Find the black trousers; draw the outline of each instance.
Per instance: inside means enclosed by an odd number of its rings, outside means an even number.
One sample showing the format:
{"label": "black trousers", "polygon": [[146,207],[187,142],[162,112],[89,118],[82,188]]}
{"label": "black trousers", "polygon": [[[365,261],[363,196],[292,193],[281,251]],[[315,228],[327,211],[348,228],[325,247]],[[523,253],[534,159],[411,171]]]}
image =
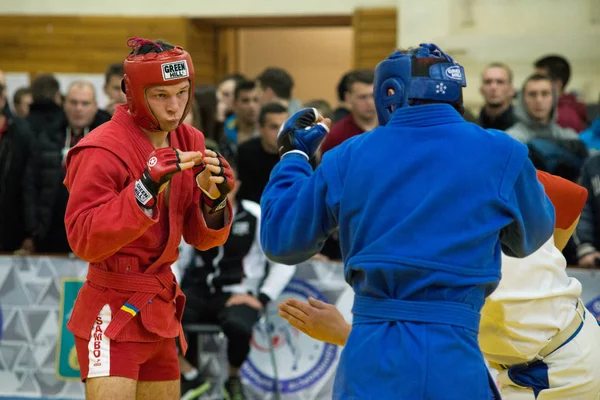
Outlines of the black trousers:
{"label": "black trousers", "polygon": [[228,340],[228,345],[227,354],[230,365],[235,368],[239,368],[245,361],[250,351],[250,343],[253,332],[253,328],[259,317],[259,311],[245,304],[226,307],[225,304],[232,295],[229,293],[215,293],[215,294],[200,292],[197,290],[184,290],[186,297],[186,304],[182,319],[183,324],[192,324],[196,323],[205,324],[216,324],[220,326]]}

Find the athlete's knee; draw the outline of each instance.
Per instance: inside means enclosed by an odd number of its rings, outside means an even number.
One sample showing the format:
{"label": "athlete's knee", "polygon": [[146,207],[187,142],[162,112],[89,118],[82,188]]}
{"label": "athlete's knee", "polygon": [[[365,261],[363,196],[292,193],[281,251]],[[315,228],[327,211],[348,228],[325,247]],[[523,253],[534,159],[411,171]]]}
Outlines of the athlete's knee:
{"label": "athlete's knee", "polygon": [[180,399],[180,384],[179,380],[159,381],[145,381],[139,380],[137,387],[137,400],[163,400]]}
{"label": "athlete's knee", "polygon": [[126,400],[136,400],[136,390],[137,384],[136,380],[128,378],[115,376],[107,376],[109,377],[87,378],[85,384],[87,400],[99,400],[116,398]]}

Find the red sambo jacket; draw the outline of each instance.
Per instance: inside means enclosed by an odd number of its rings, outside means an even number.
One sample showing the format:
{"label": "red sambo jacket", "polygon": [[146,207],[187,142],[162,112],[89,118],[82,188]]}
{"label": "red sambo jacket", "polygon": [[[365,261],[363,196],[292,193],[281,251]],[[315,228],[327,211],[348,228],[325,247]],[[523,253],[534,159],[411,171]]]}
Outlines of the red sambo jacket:
{"label": "red sambo jacket", "polygon": [[[180,324],[185,299],[169,267],[178,259],[178,248],[182,235],[186,242],[201,250],[222,245],[227,239],[231,225],[231,204],[226,212],[227,224],[220,230],[207,228],[201,208],[201,194],[190,169],[173,175],[168,189],[161,193],[152,219],[138,206],[134,194],[133,184],[141,175],[154,148],[148,138],[134,122],[125,105],[119,105],[111,120],[94,130],[77,144],[68,154],[65,183],[70,193],[65,218],[66,231],[73,252],[80,258],[90,263],[86,282],[79,293],[67,327],[75,335],[86,339],[90,338],[94,321],[105,304],[110,304],[112,316],[104,335],[114,340],[144,342],[180,336],[183,352],[186,347]],[[184,151],[205,151],[204,138],[199,131],[187,125],[180,125],[169,137],[171,146]]]}

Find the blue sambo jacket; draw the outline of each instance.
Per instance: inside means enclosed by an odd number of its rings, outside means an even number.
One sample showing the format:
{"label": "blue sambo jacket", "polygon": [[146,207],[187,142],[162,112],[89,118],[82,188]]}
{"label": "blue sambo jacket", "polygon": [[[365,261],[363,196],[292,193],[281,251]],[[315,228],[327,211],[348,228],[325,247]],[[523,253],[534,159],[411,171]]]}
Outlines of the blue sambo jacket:
{"label": "blue sambo jacket", "polygon": [[[284,156],[274,169],[262,197],[261,243],[268,257],[279,263],[298,264],[316,254],[332,231],[338,227],[346,281],[354,288],[353,329],[340,361],[334,392],[334,399],[471,399],[490,398],[491,388],[477,342],[479,313],[486,297],[497,287],[500,277],[501,250],[512,257],[524,257],[534,252],[551,236],[554,228],[554,209],[537,178],[525,146],[500,131],[486,130],[467,122],[449,105],[433,104],[398,109],[387,125],[348,140],[324,155],[321,165],[314,171],[303,156],[292,153]],[[447,387],[457,388],[454,395]]]}

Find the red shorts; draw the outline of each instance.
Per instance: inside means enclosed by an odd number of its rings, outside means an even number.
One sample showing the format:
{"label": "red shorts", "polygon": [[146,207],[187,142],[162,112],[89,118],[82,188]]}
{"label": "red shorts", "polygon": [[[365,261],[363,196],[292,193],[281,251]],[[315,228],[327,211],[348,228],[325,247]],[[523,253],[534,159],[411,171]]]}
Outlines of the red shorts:
{"label": "red shorts", "polygon": [[155,342],[117,342],[106,337],[103,333],[110,321],[110,310],[106,316],[104,308],[100,313],[89,340],[75,336],[75,343],[82,381],[88,378],[116,376],[124,377],[140,381],[167,381],[180,379],[180,375],[177,346],[174,338],[165,339]]}

